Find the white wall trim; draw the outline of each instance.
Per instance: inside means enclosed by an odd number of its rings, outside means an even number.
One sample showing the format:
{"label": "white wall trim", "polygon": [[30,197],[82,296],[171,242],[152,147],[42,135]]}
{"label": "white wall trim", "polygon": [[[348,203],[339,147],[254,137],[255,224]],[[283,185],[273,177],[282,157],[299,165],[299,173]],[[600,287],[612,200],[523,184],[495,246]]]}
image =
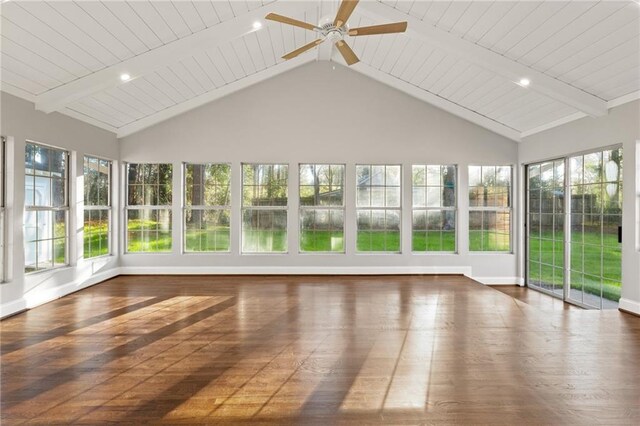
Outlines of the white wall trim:
{"label": "white wall trim", "polygon": [[619,301],[619,309],[625,311],[639,315],[640,315],[640,302],[637,302],[629,299],[623,298],[622,297]]}
{"label": "white wall trim", "polygon": [[123,126],[117,130],[117,137],[122,138],[188,111],[216,100],[235,92],[261,82],[278,74],[288,71],[297,67],[315,60],[314,54],[310,51],[295,58],[268,68],[246,77],[200,95]]}
{"label": "white wall trim", "polygon": [[520,277],[483,277],[467,276],[470,278],[483,284],[488,285],[517,285],[521,286],[524,285],[524,280]]}
{"label": "white wall trim", "polygon": [[91,286],[115,277],[120,275],[119,267],[115,267],[102,272],[96,273],[88,278],[75,280],[67,284],[40,291],[35,294],[25,294],[19,299],[0,305],[0,319],[24,310],[33,308],[57,299],[77,291]]}
{"label": "white wall trim", "polygon": [[[97,273],[86,279],[76,280],[67,284],[43,291],[34,296],[26,295],[21,298],[5,304],[0,305],[0,319],[12,315],[21,311],[33,308],[110,279],[122,275],[417,275],[421,274],[430,275],[462,274],[484,285],[522,285],[524,279],[517,277],[472,277],[472,268],[468,266],[454,266],[450,267],[432,266],[400,266],[378,267],[288,267],[198,267],[188,266],[186,267],[115,267],[103,272]],[[620,308],[636,313],[640,313],[640,303],[620,299]]]}
{"label": "white wall trim", "polygon": [[467,276],[471,274],[471,267],[464,266],[454,267],[428,266],[397,266],[375,267],[324,267],[304,266],[296,267],[290,266],[276,267],[272,266],[224,267],[205,266],[196,267],[192,266],[174,267],[140,267],[130,266],[128,267],[120,267],[120,274],[127,275],[397,275],[420,274],[462,274]]}

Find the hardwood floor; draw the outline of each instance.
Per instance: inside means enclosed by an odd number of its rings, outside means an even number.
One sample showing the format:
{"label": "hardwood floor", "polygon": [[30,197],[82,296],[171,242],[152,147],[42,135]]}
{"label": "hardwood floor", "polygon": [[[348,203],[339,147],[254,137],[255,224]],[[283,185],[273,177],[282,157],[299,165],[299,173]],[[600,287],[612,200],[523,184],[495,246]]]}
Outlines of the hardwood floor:
{"label": "hardwood floor", "polygon": [[614,311],[540,311],[503,293],[458,276],[308,277],[240,277],[122,276],[1,322],[1,393],[2,424],[102,424],[106,423],[225,424],[594,424],[640,424],[640,318]]}

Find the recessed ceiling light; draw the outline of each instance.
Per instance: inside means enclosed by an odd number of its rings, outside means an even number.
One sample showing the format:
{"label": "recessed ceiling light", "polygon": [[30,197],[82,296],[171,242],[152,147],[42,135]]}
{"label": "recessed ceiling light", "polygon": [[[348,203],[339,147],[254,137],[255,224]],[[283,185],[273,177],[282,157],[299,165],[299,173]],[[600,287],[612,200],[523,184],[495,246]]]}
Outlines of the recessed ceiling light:
{"label": "recessed ceiling light", "polygon": [[522,78],[519,82],[520,85],[524,87],[526,87],[530,85],[530,80],[526,78]]}
{"label": "recessed ceiling light", "polygon": [[253,24],[253,28],[257,30],[258,29],[262,28],[262,23],[259,21],[255,21]]}
{"label": "recessed ceiling light", "polygon": [[129,74],[125,73],[121,74],[120,77],[121,81],[127,81],[131,78]]}

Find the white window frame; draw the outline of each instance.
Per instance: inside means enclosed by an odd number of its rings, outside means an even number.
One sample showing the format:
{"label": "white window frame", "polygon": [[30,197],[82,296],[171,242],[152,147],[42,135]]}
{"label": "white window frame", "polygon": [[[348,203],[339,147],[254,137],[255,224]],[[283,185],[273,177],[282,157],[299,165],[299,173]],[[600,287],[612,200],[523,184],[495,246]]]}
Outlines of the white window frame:
{"label": "white window frame", "polygon": [[[254,162],[248,162],[244,163],[241,163],[241,198],[240,202],[241,206],[240,223],[240,253],[244,255],[287,255],[290,249],[288,240],[289,234],[289,202],[290,196],[289,192],[290,174],[290,164],[283,162],[284,163]],[[244,231],[244,213],[248,210],[279,211],[285,211],[287,216],[286,236],[285,240],[287,244],[286,250],[282,251],[244,251],[243,245]],[[245,186],[244,179],[244,166],[287,166],[287,204],[284,206],[244,206],[244,190]]]}
{"label": "white window frame", "polygon": [[[355,253],[358,255],[393,255],[402,254],[403,240],[403,232],[404,222],[402,214],[402,210],[404,197],[403,190],[403,180],[404,168],[402,164],[398,163],[358,163],[355,168],[356,172],[355,183],[356,198],[355,203],[356,207],[355,216],[355,234],[356,238],[355,243]],[[375,207],[371,206],[367,207],[359,207],[357,199],[358,184],[357,179],[357,172],[358,168],[364,166],[372,167],[377,166],[385,166],[385,188],[387,187],[386,182],[386,167],[400,167],[399,180],[400,198],[398,207],[387,207],[385,202],[385,207]],[[372,211],[374,210],[382,210],[386,212],[391,211],[397,211],[399,216],[399,242],[397,251],[391,251],[387,250],[383,251],[362,251],[358,250],[358,213],[361,211]],[[373,185],[369,185],[370,189]]]}
{"label": "white window frame", "polygon": [[[182,162],[182,226],[181,230],[182,236],[182,254],[192,255],[205,254],[209,255],[214,254],[231,254],[231,229],[229,237],[229,246],[227,250],[205,251],[187,251],[186,244],[187,240],[186,223],[187,211],[192,210],[199,210],[204,212],[209,211],[228,211],[229,215],[230,225],[231,228],[232,214],[231,198],[232,186],[232,175],[231,177],[232,164],[223,162],[213,163],[204,163]],[[227,205],[187,205],[186,169],[188,165],[199,166],[216,166],[221,165],[228,166],[230,171],[229,180],[229,197]]]}
{"label": "white window frame", "polygon": [[[174,243],[173,238],[174,218],[172,205],[129,205],[129,167],[131,164],[142,165],[169,165],[172,171],[171,194],[172,203],[174,198],[173,189],[173,181],[175,177],[175,172],[173,163],[157,162],[124,162],[124,177],[122,180],[125,186],[124,195],[124,226],[122,226],[124,233],[124,254],[147,255],[163,255],[172,254]],[[170,214],[170,222],[172,239],[171,244],[171,250],[165,251],[128,251],[128,244],[129,240],[128,231],[129,212],[135,210],[168,210]]]}
{"label": "white window frame", "polygon": [[[509,178],[509,207],[501,207],[495,206],[491,207],[479,206],[468,206],[468,222],[469,226],[467,232],[468,241],[469,245],[468,250],[470,254],[481,254],[485,255],[489,254],[513,254],[514,240],[513,230],[514,230],[513,198],[514,184],[514,167],[510,164],[468,164],[468,172],[471,167],[481,167],[481,182],[482,180],[482,169],[486,167],[492,167],[496,168],[503,167],[508,167],[510,171]],[[472,212],[484,212],[509,213],[509,246],[508,250],[471,250],[470,235],[470,217]],[[469,195],[470,186],[468,183],[467,188],[467,192],[466,196],[469,203],[470,200]],[[469,178],[466,182],[469,183]]]}
{"label": "white window frame", "polygon": [[0,136],[0,283],[4,283],[6,274],[5,240],[5,214],[6,192],[6,164],[5,160],[6,156],[6,139],[4,136]]}
{"label": "white window frame", "polygon": [[[113,217],[112,204],[113,161],[108,159],[90,155],[84,155],[83,160],[83,177],[86,161],[88,159],[92,159],[100,161],[106,161],[108,164],[108,177],[107,184],[108,190],[107,201],[107,205],[87,205],[84,199],[84,213],[91,210],[100,211],[108,211],[107,228],[107,240],[108,248],[107,253],[100,255],[84,257],[84,240],[82,249],[84,259],[94,259],[105,256],[112,256],[112,229]],[[83,225],[84,223],[84,214],[83,216]],[[86,186],[86,179],[84,182]]]}
{"label": "white window frame", "polygon": [[[32,212],[37,213],[43,211],[50,211],[52,212],[65,211],[65,259],[63,264],[55,266],[55,238],[51,238],[52,250],[52,257],[54,266],[48,268],[38,269],[38,253],[37,244],[39,240],[35,240],[36,244],[36,270],[27,272],[25,269],[27,264],[23,265],[24,275],[30,275],[67,267],[69,266],[69,253],[70,235],[69,224],[70,204],[69,200],[70,192],[70,162],[71,156],[69,151],[67,150],[38,142],[27,140],[25,145],[25,149],[29,145],[39,146],[48,149],[62,152],[65,156],[65,169],[64,173],[65,187],[65,205],[61,207],[28,205],[25,198],[24,206],[25,216],[27,212]],[[35,178],[35,175],[27,175],[25,172],[25,179],[30,176]],[[23,216],[23,230],[25,223],[25,219]],[[23,165],[26,171],[26,164]]]}
{"label": "white window frame", "polygon": [[[459,187],[458,180],[458,164],[428,164],[411,164],[411,222],[411,252],[418,255],[429,254],[454,254],[458,253],[458,233],[459,229],[458,212],[458,191]],[[430,250],[418,251],[414,250],[413,243],[413,214],[417,211],[425,211],[428,218],[428,212],[433,211],[453,211],[455,223],[454,234],[454,251],[443,250],[439,251],[428,251]],[[447,167],[454,167],[454,206],[442,206],[438,207],[418,206],[415,205],[414,192],[414,188],[427,188],[434,185],[429,185],[426,172],[428,167],[440,167],[440,176],[442,180],[442,168]],[[425,167],[425,185],[415,186],[413,179],[413,168],[417,166],[420,167]],[[444,184],[437,186],[444,189]]]}
{"label": "white window frame", "polygon": [[[346,174],[346,164],[342,163],[300,163],[298,169],[298,191],[299,215],[298,220],[299,224],[298,243],[298,252],[304,255],[323,254],[344,254],[346,251],[346,242],[345,238],[346,232],[346,212],[345,193],[347,181]],[[312,210],[324,210],[328,212],[334,210],[338,210],[342,211],[343,217],[343,225],[342,229],[343,235],[343,248],[339,251],[303,251],[301,242],[303,227],[302,229],[304,213]],[[300,188],[303,186],[300,182],[300,174],[303,166],[312,166],[315,168],[319,166],[338,166],[342,167],[342,203],[339,205],[302,205],[300,202]]]}

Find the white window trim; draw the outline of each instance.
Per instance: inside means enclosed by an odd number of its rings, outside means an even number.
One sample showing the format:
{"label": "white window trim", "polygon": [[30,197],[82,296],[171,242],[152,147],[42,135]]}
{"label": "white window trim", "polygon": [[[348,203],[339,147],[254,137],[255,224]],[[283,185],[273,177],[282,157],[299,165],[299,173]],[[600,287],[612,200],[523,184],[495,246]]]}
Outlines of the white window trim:
{"label": "white window trim", "polygon": [[[303,185],[300,184],[300,173],[302,166],[341,166],[343,171],[342,182],[342,205],[328,206],[303,205],[298,201],[299,206],[298,217],[298,253],[302,255],[342,255],[346,253],[346,205],[345,200],[347,180],[346,173],[346,164],[342,163],[299,163],[298,168],[298,200],[300,200],[300,189]],[[343,213],[343,226],[342,230],[343,234],[343,247],[341,251],[303,251],[301,246],[302,232],[302,227],[303,211],[324,210],[328,211],[335,210],[341,210]]]}
{"label": "white window trim", "polygon": [[[402,214],[404,201],[403,188],[403,180],[404,168],[401,163],[356,163],[355,168],[355,188],[356,192],[355,209],[355,221],[354,225],[355,235],[355,248],[354,253],[357,255],[363,255],[367,256],[372,255],[399,255],[403,254],[402,249],[403,243],[404,223]],[[399,207],[375,207],[371,206],[367,207],[358,207],[357,200],[357,192],[358,188],[357,175],[357,169],[361,166],[385,166],[385,171],[387,166],[396,166],[400,167],[400,182],[399,186],[400,190],[400,200]],[[399,223],[399,249],[396,251],[362,251],[358,250],[358,245],[357,241],[358,237],[358,212],[362,210],[366,210],[370,211],[377,210],[394,211],[398,211],[400,220]],[[386,187],[386,177],[385,179],[385,189]],[[369,185],[370,189],[373,185]]]}
{"label": "white window trim", "polygon": [[[411,167],[411,221],[411,231],[410,235],[411,239],[411,253],[417,255],[445,255],[458,254],[458,233],[459,229],[458,206],[458,191],[459,187],[458,180],[458,164],[425,164],[412,164]],[[446,207],[417,207],[414,205],[413,190],[415,186],[413,183],[413,166],[423,166],[454,167],[454,199],[455,205]],[[413,213],[416,211],[453,211],[455,220],[454,241],[454,251],[431,251],[427,250],[421,251],[417,251],[413,249]],[[420,187],[426,188],[430,185],[425,185]],[[444,184],[439,186],[444,189]]]}
{"label": "white window trim", "polygon": [[[181,254],[190,256],[207,255],[227,255],[231,254],[231,221],[233,220],[231,203],[232,181],[231,170],[232,172],[232,164],[227,162],[209,162],[203,163],[183,162],[181,170],[182,176],[182,205],[181,232]],[[186,244],[187,235],[186,230],[186,212],[189,210],[214,211],[225,210],[229,212],[230,224],[229,247],[227,250],[210,251],[186,251]],[[230,174],[229,181],[229,204],[225,205],[217,205],[213,206],[201,205],[194,205],[188,206],[186,202],[186,167],[189,165],[225,165],[229,167]]]}
{"label": "white window trim", "polygon": [[[84,176],[84,160],[88,158],[107,161],[109,165],[108,178],[108,198],[106,206],[90,205],[88,206],[83,203],[83,212],[90,210],[108,211],[108,230],[107,234],[108,248],[108,252],[102,255],[87,257],[89,258],[84,257],[84,241],[83,244],[82,251],[84,259],[98,259],[104,257],[113,256],[113,199],[112,195],[113,185],[113,160],[92,155],[85,154],[83,158],[83,178]],[[83,230],[84,228],[84,214],[83,216]]]}
{"label": "white window trim", "polygon": [[[509,167],[510,172],[509,199],[509,207],[497,207],[473,206],[468,205],[468,217],[471,217],[471,212],[476,211],[501,212],[509,212],[509,249],[500,251],[496,250],[471,250],[470,243],[470,224],[467,230],[469,247],[468,248],[469,255],[495,255],[514,254],[514,210],[513,206],[514,200],[514,166],[511,164],[469,164],[468,169],[471,167]],[[470,189],[468,174],[467,175],[467,200],[469,200],[469,187]]]}
{"label": "white window trim", "polygon": [[123,253],[127,255],[169,255],[173,254],[174,241],[172,237],[172,250],[155,252],[149,251],[140,251],[132,252],[128,250],[128,212],[131,210],[168,210],[171,214],[171,230],[173,233],[173,224],[174,220],[173,207],[172,205],[129,205],[128,202],[129,196],[128,168],[130,164],[159,165],[170,165],[172,168],[172,192],[171,196],[173,201],[173,184],[175,171],[173,168],[173,163],[157,162],[123,162],[124,172],[124,177],[122,180],[125,187],[123,192],[124,198],[124,215],[123,226],[122,226],[124,234],[123,242],[124,244]]}
{"label": "white window trim", "polygon": [[[290,196],[289,192],[290,174],[290,167],[289,163],[269,162],[240,162],[240,190],[241,188],[240,197],[240,232],[239,239],[240,255],[258,256],[287,255],[289,254],[290,249],[288,241],[289,233],[289,200]],[[284,211],[287,213],[287,225],[285,229],[286,233],[287,248],[285,251],[273,252],[267,252],[243,251],[244,212],[247,210],[263,210],[267,211],[271,210]],[[286,206],[254,206],[246,207],[244,204],[244,165],[253,166],[268,166],[270,165],[287,166],[287,185],[284,186],[287,188],[287,202]]]}
{"label": "white window trim", "polygon": [[[36,212],[41,211],[65,211],[65,263],[60,265],[28,272],[25,271],[26,265],[23,265],[24,276],[29,276],[70,267],[70,231],[69,227],[70,205],[70,192],[71,188],[70,175],[70,166],[71,154],[69,150],[30,140],[25,140],[25,150],[27,145],[35,145],[60,151],[65,154],[65,201],[66,205],[62,207],[34,206],[28,206],[25,199],[24,211]],[[38,264],[38,256],[36,251],[36,267]],[[55,250],[53,250],[52,256],[55,256]],[[55,239],[51,238],[52,245]],[[24,216],[23,218],[23,230],[24,228]],[[25,180],[27,175],[25,174]],[[53,263],[55,264],[55,259]]]}

